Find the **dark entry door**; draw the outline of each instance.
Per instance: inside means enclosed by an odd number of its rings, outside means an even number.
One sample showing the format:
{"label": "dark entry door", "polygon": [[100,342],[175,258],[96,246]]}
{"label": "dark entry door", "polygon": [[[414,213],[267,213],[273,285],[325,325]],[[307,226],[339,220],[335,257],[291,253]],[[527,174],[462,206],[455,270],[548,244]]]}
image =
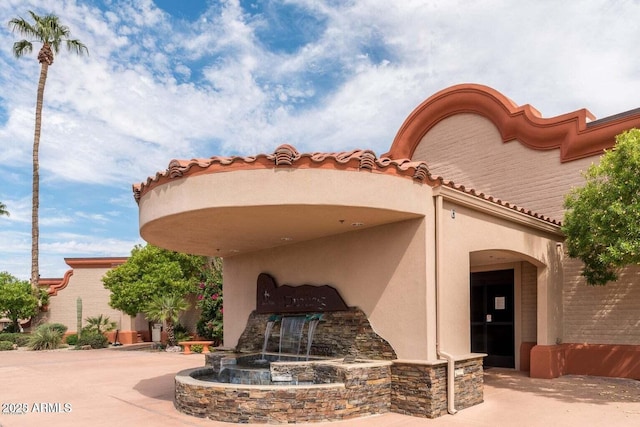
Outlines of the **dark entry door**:
{"label": "dark entry door", "polygon": [[484,361],[484,365],[488,367],[498,367],[515,368],[514,321],[514,269],[471,273],[471,348],[472,352],[489,354]]}

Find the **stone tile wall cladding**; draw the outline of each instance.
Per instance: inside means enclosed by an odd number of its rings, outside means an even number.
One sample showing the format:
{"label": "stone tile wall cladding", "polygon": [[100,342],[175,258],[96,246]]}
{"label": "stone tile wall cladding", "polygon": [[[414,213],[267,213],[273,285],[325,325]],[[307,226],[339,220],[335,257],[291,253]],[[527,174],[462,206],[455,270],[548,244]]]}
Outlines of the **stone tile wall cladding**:
{"label": "stone tile wall cladding", "polygon": [[[370,364],[361,363],[326,365],[318,366],[315,373],[318,384],[295,386],[270,386],[209,383],[203,386],[186,375],[179,375],[176,379],[175,405],[181,412],[218,421],[238,423],[263,423],[278,424],[326,421],[335,421],[390,412],[390,362],[374,362]],[[202,373],[209,373],[213,368],[205,368],[198,370]]]}
{"label": "stone tile wall cladding", "polygon": [[[363,311],[357,308],[353,308],[347,311],[328,312],[322,313],[322,318],[315,331],[310,354],[318,356],[339,357],[350,355],[360,358],[378,360],[391,360],[396,358],[395,352],[388,342],[375,333]],[[270,314],[260,314],[252,312],[248,320],[247,325],[240,338],[236,350],[240,352],[260,352],[263,346],[265,330]],[[274,326],[267,345],[267,352],[278,352],[279,344],[279,330],[281,322],[277,322]],[[301,349],[306,349],[307,341],[307,331],[305,325],[301,345]]]}
{"label": "stone tile wall cladding", "polygon": [[[408,415],[429,418],[435,418],[447,414],[447,365],[445,361],[434,363],[406,363],[399,361],[395,361],[391,368],[391,411]],[[456,376],[455,383],[455,409],[460,410],[483,402],[483,359],[480,355],[455,362],[455,370],[461,374]]]}
{"label": "stone tile wall cladding", "polygon": [[[211,383],[204,385],[188,376],[176,377],[176,408],[187,414],[235,423],[282,423],[334,421],[382,413],[390,411],[418,417],[434,418],[447,414],[447,365],[444,360],[435,363],[397,360],[395,353],[388,343],[374,332],[362,310],[353,308],[348,311],[324,313],[313,339],[311,355],[341,358],[348,355],[356,357],[360,363],[330,363],[320,362],[312,369],[313,362],[275,366],[273,370],[284,369],[283,374],[291,374],[302,381],[314,381],[312,385],[264,386]],[[463,360],[456,361],[455,398],[456,409],[460,410],[483,402],[483,358],[479,355],[471,355]],[[235,350],[240,354],[260,353],[263,345],[265,328],[270,315],[253,312]],[[206,355],[206,373],[219,372],[223,359],[235,354],[231,352],[219,351]],[[279,324],[276,323],[267,346],[267,352],[278,352]],[[388,360],[389,364],[379,365],[368,363],[363,359]],[[301,347],[306,349],[306,326]]]}

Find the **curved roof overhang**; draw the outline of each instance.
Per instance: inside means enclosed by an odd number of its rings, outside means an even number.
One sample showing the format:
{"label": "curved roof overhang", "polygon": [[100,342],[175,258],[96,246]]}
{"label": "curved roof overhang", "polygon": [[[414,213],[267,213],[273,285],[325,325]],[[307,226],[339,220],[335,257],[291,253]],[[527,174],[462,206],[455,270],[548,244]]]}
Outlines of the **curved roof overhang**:
{"label": "curved roof overhang", "polygon": [[416,218],[424,217],[430,203],[424,184],[431,180],[423,163],[378,159],[369,151],[332,154],[299,154],[291,146],[282,146],[273,154],[254,157],[213,158],[188,161],[172,161],[168,170],[133,188],[139,205],[140,233],[145,240],[154,245],[180,252],[227,257]]}
{"label": "curved roof overhang", "polygon": [[147,242],[171,250],[195,254],[226,257],[339,234],[366,228],[423,217],[433,208],[432,197],[435,193],[455,195],[459,200],[472,200],[476,209],[488,209],[495,214],[510,215],[523,221],[546,224],[555,229],[560,225],[557,221],[493,197],[431,175],[425,163],[376,157],[372,151],[356,150],[350,152],[300,154],[290,145],[282,145],[272,154],[263,154],[253,157],[215,157],[185,161],[172,160],[168,169],[133,187],[134,196],[139,205],[140,234]]}
{"label": "curved roof overhang", "polygon": [[463,113],[471,113],[480,115],[492,121],[498,130],[504,142],[516,140],[533,149],[541,150],[560,149],[560,161],[564,162],[601,154],[604,149],[613,147],[616,135],[634,127],[640,127],[640,109],[634,110],[599,120],[587,122],[596,118],[588,110],[583,109],[551,118],[542,118],[539,112],[529,104],[519,106],[498,91],[486,86],[475,84],[462,84],[447,88],[433,95],[416,108],[405,121],[398,132],[389,151],[384,156],[394,159],[411,158],[417,146],[432,127],[448,117]]}

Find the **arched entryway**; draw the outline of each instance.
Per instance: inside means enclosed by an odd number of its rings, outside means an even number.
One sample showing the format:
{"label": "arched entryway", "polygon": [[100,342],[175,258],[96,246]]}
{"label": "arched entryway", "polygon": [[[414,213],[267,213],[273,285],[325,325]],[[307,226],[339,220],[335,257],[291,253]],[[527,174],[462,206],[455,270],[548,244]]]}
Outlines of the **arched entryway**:
{"label": "arched entryway", "polygon": [[501,250],[487,250],[471,252],[469,277],[470,291],[469,307],[470,315],[470,341],[471,351],[488,354],[484,362],[485,367],[503,367],[529,371],[529,351],[537,343],[538,277],[538,262],[523,254]]}
{"label": "arched entryway", "polygon": [[485,353],[484,366],[489,367],[515,368],[515,315],[514,268],[509,269],[471,272],[470,279],[471,352],[476,353]]}

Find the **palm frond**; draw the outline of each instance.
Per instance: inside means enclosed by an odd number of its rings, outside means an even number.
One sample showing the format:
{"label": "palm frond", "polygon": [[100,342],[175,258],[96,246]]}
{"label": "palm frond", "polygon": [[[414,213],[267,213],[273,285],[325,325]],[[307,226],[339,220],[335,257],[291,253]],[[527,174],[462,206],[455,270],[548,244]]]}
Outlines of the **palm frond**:
{"label": "palm frond", "polygon": [[19,17],[20,18],[14,18],[9,21],[9,27],[13,33],[17,33],[24,36],[31,37],[36,37],[37,33],[36,29],[27,21],[23,18]]}
{"label": "palm frond", "polygon": [[15,57],[19,58],[26,54],[31,53],[33,49],[33,47],[32,43],[26,40],[21,40],[19,41],[14,43],[12,51],[13,51]]}
{"label": "palm frond", "polygon": [[66,40],[67,50],[75,53],[79,55],[81,55],[84,53],[89,54],[88,48],[83,43],[76,39],[72,40]]}
{"label": "palm frond", "polygon": [[54,53],[59,53],[61,44],[65,42],[68,50],[81,55],[88,52],[87,48],[83,43],[76,39],[69,39],[70,34],[70,30],[68,26],[60,24],[59,19],[56,15],[50,14],[42,16],[38,15],[32,11],[28,11],[34,22],[33,24],[27,21],[23,17],[14,18],[9,21],[9,26],[13,32],[24,36],[32,41],[25,40],[18,43],[27,42],[20,45],[23,48],[16,52],[16,45],[14,45],[14,55],[20,56],[33,50],[32,47],[27,48],[27,44],[36,41],[49,46]]}

